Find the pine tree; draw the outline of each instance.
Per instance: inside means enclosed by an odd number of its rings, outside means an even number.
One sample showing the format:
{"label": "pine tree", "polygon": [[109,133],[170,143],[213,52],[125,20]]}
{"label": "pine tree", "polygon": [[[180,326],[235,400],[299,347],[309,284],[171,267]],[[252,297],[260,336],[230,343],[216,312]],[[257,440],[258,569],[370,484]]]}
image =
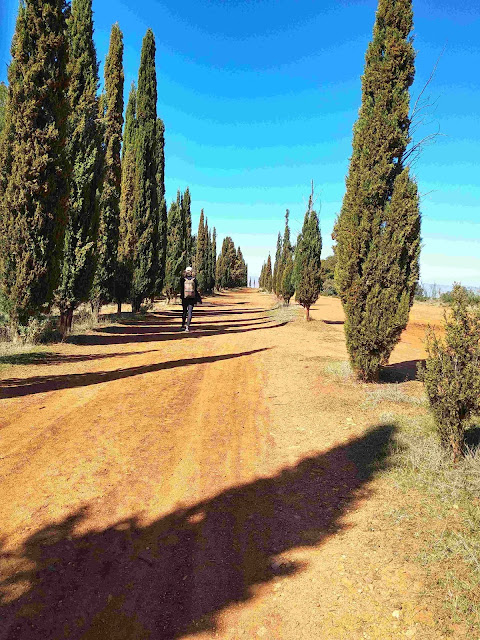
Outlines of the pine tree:
{"label": "pine tree", "polygon": [[266,265],[265,266],[265,288],[267,292],[271,293],[272,291],[272,269],[271,258],[270,254],[269,254]]}
{"label": "pine tree", "polygon": [[199,292],[202,293],[206,290],[207,282],[207,273],[205,272],[207,241],[206,230],[204,220],[204,213],[203,209],[201,211],[198,230],[197,239],[196,262],[196,275]]}
{"label": "pine tree", "polygon": [[157,201],[159,205],[157,249],[158,253],[157,262],[157,273],[155,289],[158,295],[161,293],[164,285],[167,242],[167,210],[165,196],[165,187],[164,183],[165,163],[164,151],[165,141],[164,135],[165,129],[163,121],[158,117],[156,130],[157,140],[156,148],[157,154],[157,163],[156,167],[157,173],[156,177],[157,187]]}
{"label": "pine tree", "polygon": [[20,4],[12,46],[12,59],[8,71],[9,92],[0,152],[0,301],[4,311],[8,314],[13,339],[17,336],[19,324],[27,323],[29,317],[49,308],[58,281],[60,260],[67,214],[69,166],[65,151],[66,133],[66,120],[69,108],[66,93],[68,83],[66,71],[67,49],[65,17],[66,6],[63,0],[32,0],[27,3]]}
{"label": "pine tree", "polygon": [[5,112],[8,94],[8,87],[4,82],[0,82],[0,137],[3,130],[5,121]]}
{"label": "pine tree", "polygon": [[104,100],[106,104],[104,119],[104,144],[105,152],[104,171],[100,202],[100,220],[97,244],[97,266],[91,299],[94,307],[98,312],[100,306],[114,297],[115,293],[115,280],[117,269],[117,254],[119,238],[119,200],[121,184],[121,160],[120,156],[122,139],[124,74],[123,69],[123,35],[118,24],[114,24],[111,31],[109,52],[105,64],[105,89]]}
{"label": "pine tree", "polygon": [[362,85],[362,103],[353,136],[353,148],[343,205],[333,233],[337,243],[335,251],[337,259],[336,282],[346,315],[345,330],[350,360],[358,378],[367,381],[376,380],[381,365],[386,364],[393,349],[406,325],[419,273],[420,218],[417,188],[403,159],[409,142],[409,90],[414,78],[414,49],[409,35],[413,26],[412,0],[379,0],[372,40],[368,47]]}
{"label": "pine tree", "polygon": [[297,241],[295,256],[294,271],[294,279],[296,286],[296,300],[306,309],[306,321],[310,320],[310,308],[317,300],[322,288],[322,278],[321,259],[322,241],[317,214],[313,209],[313,189],[312,194],[309,199],[308,209],[305,215],[302,231]]}
{"label": "pine tree", "polygon": [[155,42],[152,30],[148,29],[143,39],[136,102],[136,154],[135,181],[134,185],[135,199],[133,213],[135,236],[135,248],[133,258],[132,286],[131,295],[133,311],[138,312],[142,301],[149,296],[153,296],[157,281],[158,251],[159,209],[157,186],[157,114],[156,110],[157,94],[157,86],[155,64]]}
{"label": "pine tree", "polygon": [[133,269],[133,259],[135,248],[135,234],[133,213],[135,202],[135,174],[136,148],[135,144],[136,136],[136,88],[132,82],[126,111],[123,140],[121,166],[122,172],[120,202],[120,222],[117,272],[115,286],[115,296],[119,305],[119,312],[121,308],[121,303],[130,297],[131,284]]}
{"label": "pine tree", "polygon": [[279,291],[278,272],[280,267],[282,256],[282,240],[280,232],[278,234],[275,261],[273,272],[272,287],[273,292],[278,296],[279,295]]}
{"label": "pine tree", "polygon": [[69,208],[69,217],[66,229],[60,282],[56,297],[61,315],[61,328],[63,332],[70,330],[74,311],[80,302],[88,300],[96,267],[96,242],[99,218],[99,205],[97,191],[99,187],[103,159],[101,131],[98,125],[99,103],[97,96],[98,82],[98,66],[93,37],[93,23],[92,0],[73,0],[67,26],[69,43],[69,59],[67,69],[69,80],[68,96],[71,111],[67,124],[67,153],[72,166],[71,190]]}
{"label": "pine tree", "polygon": [[183,229],[183,224],[181,212],[177,202],[172,202],[168,214],[167,230],[168,228],[165,275],[165,289],[168,300],[178,296],[180,292],[180,282],[185,260]]}

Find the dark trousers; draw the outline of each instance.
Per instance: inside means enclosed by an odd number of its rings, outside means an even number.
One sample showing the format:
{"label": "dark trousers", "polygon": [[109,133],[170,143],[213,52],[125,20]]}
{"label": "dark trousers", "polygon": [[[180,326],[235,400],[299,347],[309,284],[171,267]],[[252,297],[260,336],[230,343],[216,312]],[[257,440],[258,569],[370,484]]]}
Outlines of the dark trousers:
{"label": "dark trousers", "polygon": [[183,299],[182,302],[183,309],[182,316],[182,326],[186,326],[189,327],[192,319],[193,307],[193,299]]}

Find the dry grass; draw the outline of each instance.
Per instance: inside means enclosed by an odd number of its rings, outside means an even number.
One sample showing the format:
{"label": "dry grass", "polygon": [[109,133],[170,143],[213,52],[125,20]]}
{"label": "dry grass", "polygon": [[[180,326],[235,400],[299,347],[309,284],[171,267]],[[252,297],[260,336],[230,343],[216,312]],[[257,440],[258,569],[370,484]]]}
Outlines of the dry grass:
{"label": "dry grass", "polygon": [[367,390],[367,396],[363,403],[363,408],[376,407],[381,402],[410,404],[417,405],[424,405],[426,400],[424,396],[419,397],[406,393],[400,384],[385,384],[374,387],[372,390]]}
{"label": "dry grass", "polygon": [[406,491],[419,490],[427,499],[421,512],[410,512],[409,517],[413,519],[414,525],[424,538],[423,548],[416,558],[428,569],[431,576],[443,593],[444,600],[455,622],[467,624],[471,633],[480,633],[480,448],[471,447],[460,462],[454,466],[449,453],[440,444],[434,430],[433,420],[427,413],[414,418],[396,417],[397,431],[391,454],[392,465],[390,473],[393,480],[398,487]]}

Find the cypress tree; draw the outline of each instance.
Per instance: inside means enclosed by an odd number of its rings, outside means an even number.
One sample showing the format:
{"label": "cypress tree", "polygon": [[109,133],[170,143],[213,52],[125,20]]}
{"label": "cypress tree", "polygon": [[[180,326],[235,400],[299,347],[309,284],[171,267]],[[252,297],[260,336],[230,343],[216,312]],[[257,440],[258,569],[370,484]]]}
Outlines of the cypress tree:
{"label": "cypress tree", "polygon": [[49,307],[59,276],[59,266],[67,213],[69,165],[65,150],[68,109],[66,64],[67,50],[65,15],[66,6],[64,0],[33,0],[20,4],[11,51],[12,59],[8,71],[9,95],[7,103],[0,155],[0,297],[3,309],[8,314],[13,339],[17,336],[19,323],[26,323],[28,318]]}
{"label": "cypress tree", "polygon": [[379,0],[372,40],[366,54],[365,72],[362,78],[362,103],[353,134],[353,149],[342,208],[334,230],[334,237],[337,241],[335,252],[337,259],[336,282],[346,315],[345,326],[346,340],[352,366],[358,378],[367,381],[376,380],[381,365],[386,363],[407,322],[419,273],[420,219],[417,186],[403,160],[409,140],[409,89],[414,79],[414,49],[409,35],[413,27],[412,0]]}
{"label": "cypress tree", "polygon": [[121,312],[121,303],[130,297],[131,284],[133,268],[133,258],[135,247],[135,236],[133,212],[135,201],[135,157],[136,151],[135,147],[136,131],[136,85],[132,83],[126,110],[122,149],[121,168],[120,219],[118,255],[115,282],[115,295],[118,305],[118,312]]}
{"label": "cypress tree", "polygon": [[100,220],[97,244],[97,266],[91,299],[94,307],[98,313],[100,306],[114,297],[115,293],[115,280],[117,268],[117,254],[119,238],[119,200],[121,185],[121,151],[123,120],[123,97],[124,83],[123,60],[123,36],[118,24],[114,24],[111,30],[109,51],[105,63],[105,91],[104,142],[105,156],[103,181],[100,202]]}
{"label": "cypress tree", "polygon": [[102,162],[101,131],[98,125],[99,105],[97,96],[98,82],[98,64],[93,39],[93,23],[92,0],[73,0],[67,26],[69,42],[69,57],[67,71],[69,78],[68,96],[71,111],[67,124],[67,151],[72,167],[71,191],[69,207],[69,218],[66,230],[60,283],[56,296],[61,315],[61,327],[63,332],[70,330],[74,311],[80,302],[88,300],[96,267],[96,240],[98,231],[99,211],[97,192],[101,173]]}
{"label": "cypress tree", "polygon": [[201,211],[198,229],[197,239],[196,262],[196,276],[199,290],[202,294],[206,289],[207,281],[207,275],[205,271],[207,244],[206,230],[204,220],[204,210],[202,209]]}
{"label": "cypress tree", "polygon": [[138,312],[142,301],[148,296],[153,296],[157,282],[159,209],[157,186],[157,114],[156,110],[157,94],[157,86],[155,64],[155,42],[152,30],[148,29],[143,39],[136,100],[136,113],[135,156],[136,160],[134,189],[135,199],[133,214],[135,245],[133,260],[132,286],[131,295],[133,311]]}
{"label": "cypress tree", "polygon": [[216,252],[217,254],[216,245],[216,229],[214,226],[212,235],[211,252],[211,272],[212,282],[211,286],[212,292],[216,285],[216,265],[217,259]]}
{"label": "cypress tree", "polygon": [[322,241],[317,213],[313,209],[313,196],[310,195],[308,207],[305,217],[301,234],[298,239],[295,255],[294,276],[296,287],[296,300],[306,309],[306,321],[310,320],[310,308],[317,300],[322,287],[322,280],[321,259]]}
{"label": "cypress tree", "polygon": [[265,288],[270,294],[272,290],[272,269],[271,258],[270,254],[269,254],[266,265],[265,266]]}
{"label": "cypress tree", "polygon": [[276,251],[274,268],[273,272],[272,287],[273,292],[277,295],[279,295],[279,291],[278,274],[282,257],[282,240],[280,232],[278,234]]}
{"label": "cypress tree", "polygon": [[163,121],[158,117],[156,130],[157,140],[156,148],[157,154],[157,173],[156,177],[157,185],[157,202],[159,203],[158,224],[158,247],[156,291],[159,295],[163,289],[165,274],[166,251],[167,245],[167,210],[165,198],[165,187],[164,183],[165,163],[164,151],[165,141],[164,135],[165,129]]}
{"label": "cypress tree", "polygon": [[3,130],[5,121],[5,112],[8,93],[8,89],[6,84],[4,82],[0,82],[0,136]]}
{"label": "cypress tree", "polygon": [[180,282],[185,260],[183,232],[183,224],[181,212],[177,202],[172,202],[168,214],[167,228],[168,228],[166,257],[165,278],[165,289],[168,300],[172,298],[177,297],[180,292]]}
{"label": "cypress tree", "polygon": [[277,288],[276,292],[277,296],[282,297],[283,285],[283,272],[292,253],[292,247],[290,243],[289,216],[289,211],[287,208],[285,216],[285,226],[283,239],[281,243],[281,255],[277,272]]}
{"label": "cypress tree", "polygon": [[182,215],[184,222],[184,233],[185,243],[186,261],[191,265],[192,259],[192,231],[191,208],[191,198],[188,186],[182,198]]}

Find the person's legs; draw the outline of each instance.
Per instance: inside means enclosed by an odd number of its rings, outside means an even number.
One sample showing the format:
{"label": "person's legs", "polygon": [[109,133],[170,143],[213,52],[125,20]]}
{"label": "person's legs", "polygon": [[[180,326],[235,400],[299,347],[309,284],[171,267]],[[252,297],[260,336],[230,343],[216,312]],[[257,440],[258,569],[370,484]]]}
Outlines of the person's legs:
{"label": "person's legs", "polygon": [[186,324],[187,313],[188,307],[186,300],[183,300],[182,303],[183,310],[182,311],[182,328],[184,328]]}
{"label": "person's legs", "polygon": [[189,303],[191,304],[188,304],[188,313],[186,326],[188,330],[189,328],[191,323],[193,310],[193,304]]}

